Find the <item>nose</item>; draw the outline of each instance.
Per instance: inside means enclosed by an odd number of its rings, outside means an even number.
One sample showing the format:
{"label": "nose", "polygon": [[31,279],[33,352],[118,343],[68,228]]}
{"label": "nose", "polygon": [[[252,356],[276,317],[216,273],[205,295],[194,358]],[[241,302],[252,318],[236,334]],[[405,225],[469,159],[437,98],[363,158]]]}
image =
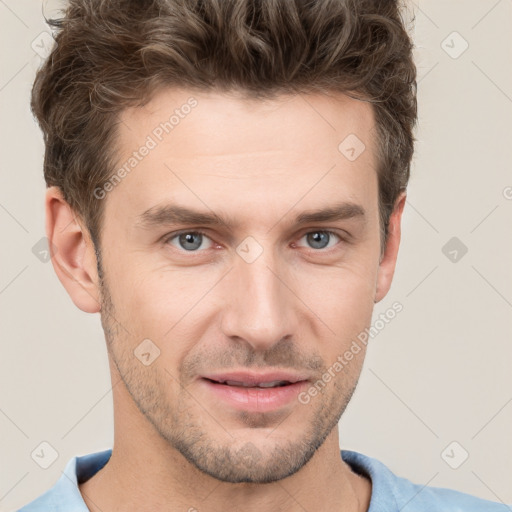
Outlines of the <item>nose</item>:
{"label": "nose", "polygon": [[268,350],[280,341],[296,334],[298,316],[295,308],[297,299],[289,288],[288,280],[286,274],[283,270],[279,271],[273,258],[265,258],[265,252],[255,261],[249,264],[241,258],[236,258],[233,270],[229,273],[229,277],[224,284],[225,301],[222,319],[222,329],[224,334],[233,339],[243,340],[252,346],[255,351],[263,351]]}

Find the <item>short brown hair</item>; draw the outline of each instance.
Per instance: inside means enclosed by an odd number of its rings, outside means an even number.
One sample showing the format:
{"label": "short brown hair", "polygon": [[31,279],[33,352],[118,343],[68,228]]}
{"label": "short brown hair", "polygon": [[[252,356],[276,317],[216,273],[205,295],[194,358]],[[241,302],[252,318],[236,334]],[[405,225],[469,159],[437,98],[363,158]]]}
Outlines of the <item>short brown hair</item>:
{"label": "short brown hair", "polygon": [[32,109],[42,128],[46,145],[44,173],[47,186],[59,186],[66,200],[85,222],[97,249],[99,245],[103,205],[93,192],[113,175],[116,163],[115,144],[119,113],[125,108],[142,104],[158,87],[175,86],[201,90],[216,89],[237,91],[254,98],[270,98],[279,94],[325,92],[342,92],[372,103],[376,120],[381,246],[385,248],[389,218],[398,195],[408,184],[414,141],[413,132],[417,115],[416,90],[416,70],[412,55],[413,46],[402,18],[401,6],[396,0],[71,0],[62,19],[46,21],[56,29],[56,46],[36,76],[32,94]]}

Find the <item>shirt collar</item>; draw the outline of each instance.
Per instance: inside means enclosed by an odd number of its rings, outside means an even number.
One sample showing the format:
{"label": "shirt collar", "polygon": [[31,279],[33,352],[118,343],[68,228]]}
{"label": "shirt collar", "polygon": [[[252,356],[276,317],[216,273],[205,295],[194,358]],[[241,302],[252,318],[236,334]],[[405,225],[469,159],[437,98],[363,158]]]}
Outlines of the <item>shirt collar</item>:
{"label": "shirt collar", "polygon": [[[78,485],[86,481],[103,468],[111,457],[112,449],[102,451],[82,456],[76,456],[69,460],[60,478],[53,488],[41,497],[40,505],[46,504],[57,512],[89,512],[81,494]],[[369,478],[372,482],[372,491],[370,504],[368,512],[379,512],[383,510],[394,512],[399,510],[394,494],[389,490],[393,488],[393,478],[396,478],[386,466],[377,460],[357,452],[348,450],[341,450],[341,457],[351,468],[355,472]]]}

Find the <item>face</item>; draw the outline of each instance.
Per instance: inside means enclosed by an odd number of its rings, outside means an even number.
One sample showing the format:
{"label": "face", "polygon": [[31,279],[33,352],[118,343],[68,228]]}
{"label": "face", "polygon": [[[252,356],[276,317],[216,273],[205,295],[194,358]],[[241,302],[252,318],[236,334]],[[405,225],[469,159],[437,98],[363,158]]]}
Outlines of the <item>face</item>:
{"label": "face", "polygon": [[[364,348],[341,370],[333,372],[333,365],[369,324],[377,291],[380,253],[378,202],[373,115],[369,104],[342,96],[284,96],[265,102],[214,93],[192,93],[174,89],[161,92],[143,107],[125,111],[119,124],[118,167],[126,166],[120,180],[107,189],[101,239],[102,270],[102,318],[110,356],[126,387],[129,397],[161,437],[197,468],[218,479],[230,482],[269,482],[289,476],[304,466],[335,428],[355,388],[364,358]],[[366,146],[355,160],[353,151],[340,151],[338,145],[352,133]],[[309,393],[330,370],[331,378]],[[177,108],[172,126],[164,124]]]}

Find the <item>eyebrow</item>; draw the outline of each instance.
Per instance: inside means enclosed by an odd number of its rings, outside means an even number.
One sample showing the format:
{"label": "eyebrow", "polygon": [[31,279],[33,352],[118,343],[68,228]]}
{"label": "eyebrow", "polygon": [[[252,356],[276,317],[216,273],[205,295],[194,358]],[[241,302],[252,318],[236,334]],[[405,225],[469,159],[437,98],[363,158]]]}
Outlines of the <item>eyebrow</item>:
{"label": "eyebrow", "polygon": [[[167,205],[161,205],[150,208],[138,216],[136,225],[144,229],[148,229],[160,226],[177,224],[190,225],[225,226],[232,229],[237,223],[231,218],[224,217],[214,212],[204,212],[191,209],[177,205],[169,204]],[[324,208],[304,211],[295,217],[294,224],[298,226],[311,223],[320,222],[330,222],[348,219],[358,218],[366,222],[366,211],[361,205],[351,202],[343,202]]]}

